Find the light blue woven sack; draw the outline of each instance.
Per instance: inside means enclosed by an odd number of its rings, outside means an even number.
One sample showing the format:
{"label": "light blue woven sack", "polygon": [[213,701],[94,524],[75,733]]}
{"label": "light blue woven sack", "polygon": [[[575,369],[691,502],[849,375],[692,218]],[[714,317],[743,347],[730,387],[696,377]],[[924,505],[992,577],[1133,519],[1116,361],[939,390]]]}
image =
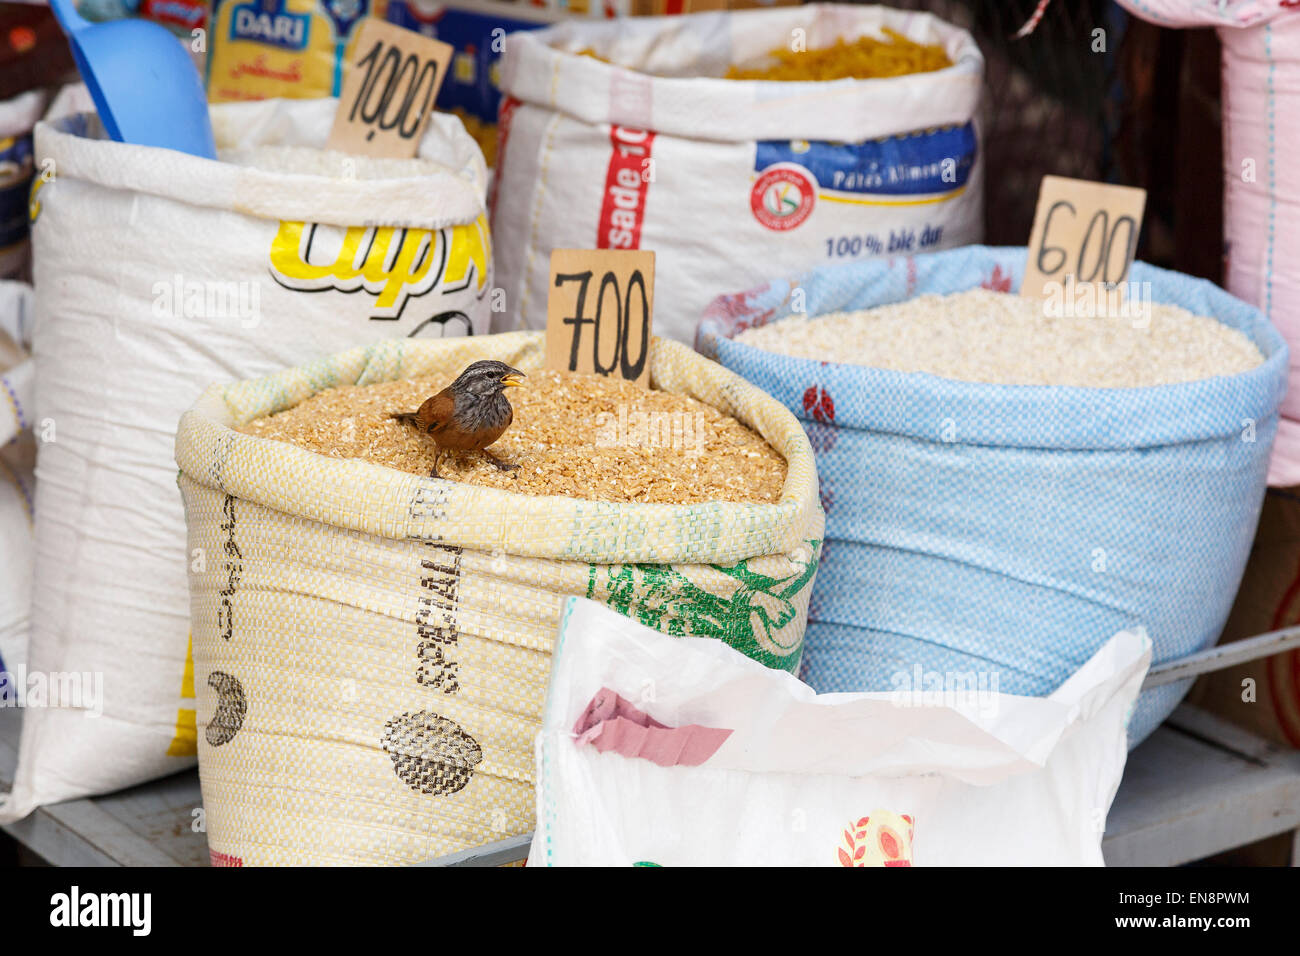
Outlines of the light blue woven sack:
{"label": "light blue woven sack", "polygon": [[[1049,694],[1111,636],[1124,628],[1146,627],[1157,663],[1202,649],[1217,641],[1239,583],[1262,504],[1268,458],[1286,385],[1287,345],[1260,312],[1207,282],[1135,262],[1129,279],[1149,284],[1150,298],[1213,317],[1251,337],[1267,360],[1249,373],[1139,390],[987,385],[776,355],[731,341],[744,328],[783,319],[800,303],[811,316],[980,287],[1016,291],[1023,275],[1025,249],[972,246],[940,253],[832,266],[713,301],[701,324],[696,347],[778,398],[804,421],[816,453],[828,530],[810,610],[802,677],[820,692],[909,688],[915,676],[972,674],[996,683],[1003,694]],[[1129,725],[1130,747],[1141,741],[1171,712],[1191,684],[1188,680],[1142,693]]]}

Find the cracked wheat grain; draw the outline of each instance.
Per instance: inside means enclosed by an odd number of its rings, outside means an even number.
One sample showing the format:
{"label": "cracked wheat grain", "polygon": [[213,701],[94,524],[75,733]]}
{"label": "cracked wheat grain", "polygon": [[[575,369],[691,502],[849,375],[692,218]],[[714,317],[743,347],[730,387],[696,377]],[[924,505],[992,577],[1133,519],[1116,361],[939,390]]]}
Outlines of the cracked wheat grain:
{"label": "cracked wheat grain", "polygon": [[[555,495],[599,501],[686,504],[719,501],[774,503],[779,501],[787,470],[785,460],[755,432],[706,404],[684,396],[639,387],[630,382],[590,375],[540,370],[529,373],[524,387],[508,392],[515,411],[513,425],[489,448],[493,455],[520,466],[513,472],[498,471],[478,452],[445,452],[439,467],[443,478],[533,495]],[[429,474],[436,450],[433,440],[390,418],[392,412],[413,410],[448,383],[440,380],[418,379],[329,389],[281,413],[252,421],[238,430],[254,436],[282,441],[334,458],[357,459],[424,476]]]}

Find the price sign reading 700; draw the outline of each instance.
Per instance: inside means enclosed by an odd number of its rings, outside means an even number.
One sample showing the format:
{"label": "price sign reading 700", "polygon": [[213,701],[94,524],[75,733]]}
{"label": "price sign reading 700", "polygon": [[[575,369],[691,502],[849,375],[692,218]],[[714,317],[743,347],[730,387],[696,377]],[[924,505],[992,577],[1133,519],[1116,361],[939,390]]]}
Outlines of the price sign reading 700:
{"label": "price sign reading 700", "polygon": [[551,257],[546,342],[546,367],[555,369],[617,376],[649,387],[649,353],[653,313],[654,252],[637,250],[554,250]]}

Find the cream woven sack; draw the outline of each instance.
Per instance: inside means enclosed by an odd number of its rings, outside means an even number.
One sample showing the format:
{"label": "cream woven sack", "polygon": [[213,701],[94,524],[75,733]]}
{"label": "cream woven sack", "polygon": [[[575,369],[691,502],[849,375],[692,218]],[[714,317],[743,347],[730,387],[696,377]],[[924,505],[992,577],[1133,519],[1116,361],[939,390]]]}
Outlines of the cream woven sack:
{"label": "cream woven sack", "polygon": [[34,670],[102,677],[103,718],[87,720],[79,706],[27,710],[13,795],[0,812],[0,821],[15,820],[40,804],[120,788],[192,765],[195,754],[193,692],[185,681],[188,620],[184,519],[175,487],[173,448],[176,421],[210,383],[262,374],[383,337],[456,335],[487,328],[490,247],[484,215],[485,170],[479,149],[454,117],[437,114],[415,160],[367,160],[323,152],[335,100],[236,103],[211,110],[222,162],[95,138],[95,119],[81,114],[36,127],[37,178],[31,203],[36,295],[36,416],[54,429],[41,445],[31,663]]}
{"label": "cream woven sack", "polygon": [[[764,10],[564,22],[535,32],[514,33],[503,48],[500,132],[493,216],[500,281],[512,310],[535,328],[545,325],[550,252],[558,248],[653,249],[660,281],[655,294],[655,328],[662,335],[691,343],[703,308],[725,288],[751,288],[772,276],[875,255],[907,254],[975,243],[982,239],[982,160],[975,119],[984,61],[971,35],[928,14],[857,5],[816,4]],[[886,26],[918,42],[942,44],[954,65],[931,73],[863,80],[783,82],[722,79],[731,64],[745,64],[801,40],[812,50],[865,36],[880,38]],[[579,54],[589,49],[610,62]]]}
{"label": "cream woven sack", "polygon": [[823,526],[810,443],[792,415],[754,387],[676,343],[657,340],[651,354],[651,378],[658,388],[692,395],[753,426],[789,461],[788,477],[779,504],[631,505],[528,496],[408,474],[363,462],[337,460],[231,430],[233,426],[294,405],[329,386],[428,375],[450,379],[472,360],[494,357],[526,371],[542,366],[542,336],[515,333],[453,342],[388,342],[252,382],[212,388],[182,420],[175,447],[192,551],[203,563],[190,579],[202,789],[212,861],[231,865],[409,863],[523,833],[533,826],[534,737],[539,729],[553,643],[566,594],[591,597],[672,635],[718,637],[762,663],[792,671],[797,666]]}

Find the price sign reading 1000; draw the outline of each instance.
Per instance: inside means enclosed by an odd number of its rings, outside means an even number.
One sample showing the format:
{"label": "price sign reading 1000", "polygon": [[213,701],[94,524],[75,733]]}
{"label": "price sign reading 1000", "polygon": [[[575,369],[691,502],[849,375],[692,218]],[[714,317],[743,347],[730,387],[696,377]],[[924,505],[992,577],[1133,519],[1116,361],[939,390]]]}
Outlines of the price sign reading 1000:
{"label": "price sign reading 1000", "polygon": [[354,48],[355,61],[350,62],[327,147],[348,153],[378,157],[405,158],[414,157],[453,52],[450,45],[372,18],[363,23]]}

